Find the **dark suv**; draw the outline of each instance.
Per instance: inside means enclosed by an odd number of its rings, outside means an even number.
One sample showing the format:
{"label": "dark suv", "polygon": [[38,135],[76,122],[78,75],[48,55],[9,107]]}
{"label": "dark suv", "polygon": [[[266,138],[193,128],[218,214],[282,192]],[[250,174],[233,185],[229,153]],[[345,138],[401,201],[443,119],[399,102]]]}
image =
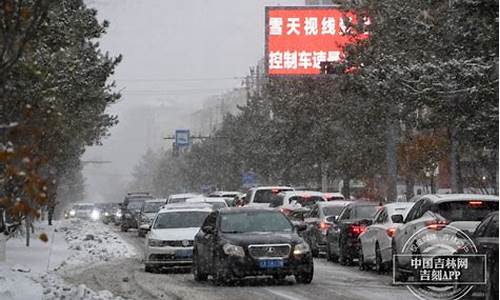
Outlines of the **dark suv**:
{"label": "dark suv", "polygon": [[346,205],[337,219],[333,220],[333,224],[328,229],[326,236],[326,244],[327,260],[338,261],[343,265],[350,265],[353,259],[357,259],[359,252],[359,242],[358,237],[372,222],[372,218],[380,207],[377,203],[366,201],[356,201]]}
{"label": "dark suv", "polygon": [[132,228],[138,228],[139,224],[138,225],[139,214],[142,206],[145,201],[154,198],[148,193],[128,193],[125,197],[124,201],[121,205],[121,220],[120,225],[121,231],[125,232]]}
{"label": "dark suv", "polygon": [[[302,238],[298,236],[293,225],[281,212],[267,208],[245,208],[227,208],[211,213],[207,218],[195,238],[193,253],[193,273],[196,281],[205,281],[209,275],[213,276],[215,284],[221,284],[235,277],[240,278],[248,276],[270,275],[279,281],[289,275],[294,275],[297,283],[308,283],[312,281],[314,272],[313,261],[309,246]],[[297,230],[304,229],[303,225],[298,227]]]}

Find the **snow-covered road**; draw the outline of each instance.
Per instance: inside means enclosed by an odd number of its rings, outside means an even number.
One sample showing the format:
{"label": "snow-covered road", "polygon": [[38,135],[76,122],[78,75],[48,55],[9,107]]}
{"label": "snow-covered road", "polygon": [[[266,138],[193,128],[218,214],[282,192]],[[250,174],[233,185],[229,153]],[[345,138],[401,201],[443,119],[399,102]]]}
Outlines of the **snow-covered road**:
{"label": "snow-covered road", "polygon": [[209,281],[205,283],[195,282],[189,271],[174,271],[157,274],[146,273],[141,261],[144,238],[137,238],[137,233],[132,231],[127,233],[120,233],[123,239],[135,247],[138,255],[132,258],[124,258],[93,266],[76,268],[64,274],[64,278],[75,285],[84,284],[96,291],[105,289],[125,298],[136,299],[225,299],[252,300],[259,299],[294,300],[317,299],[354,299],[359,300],[368,299],[373,300],[398,299],[407,300],[416,298],[403,287],[395,287],[391,285],[391,277],[387,275],[381,276],[371,272],[361,272],[355,267],[346,267],[328,262],[324,259],[315,259],[315,276],[312,284],[308,285],[295,284],[293,277],[281,282],[263,278],[250,278],[237,281],[234,286],[215,286]]}

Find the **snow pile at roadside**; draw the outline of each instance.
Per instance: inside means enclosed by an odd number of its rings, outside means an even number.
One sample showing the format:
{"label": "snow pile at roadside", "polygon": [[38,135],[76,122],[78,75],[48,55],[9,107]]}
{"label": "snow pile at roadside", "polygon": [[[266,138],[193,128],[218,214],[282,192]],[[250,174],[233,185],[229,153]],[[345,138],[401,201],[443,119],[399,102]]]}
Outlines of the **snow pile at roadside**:
{"label": "snow pile at roadside", "polygon": [[[0,299],[5,300],[9,300],[28,299],[32,300],[41,299],[42,291],[42,287],[31,279],[26,273],[29,269],[24,267],[20,268],[13,267],[11,268],[4,264],[0,263]],[[16,269],[22,270],[24,271],[17,271]]]}
{"label": "snow pile at roadside", "polygon": [[70,256],[61,266],[68,265],[75,265],[101,262],[105,262],[118,257],[131,257],[136,254],[131,246],[122,240],[120,236],[115,233],[108,227],[98,222],[94,222],[77,219],[73,219],[62,223],[58,230],[64,233],[65,239],[69,246],[68,248],[73,252]]}
{"label": "snow pile at roadside", "polygon": [[82,284],[78,286],[66,283],[62,278],[55,274],[50,273],[40,277],[39,281],[44,288],[43,291],[43,300],[58,300],[62,299],[81,300],[123,300],[121,296],[116,297],[109,291],[105,290],[97,292],[94,291]]}
{"label": "snow pile at roadside", "polygon": [[[62,299],[89,300],[123,300],[123,297],[116,297],[110,292],[105,290],[97,292],[83,285],[76,285],[65,282],[57,271],[68,270],[78,266],[104,262],[117,258],[130,257],[135,255],[134,249],[109,227],[101,223],[74,219],[55,222],[54,226],[47,226],[43,223],[36,223],[36,232],[33,236],[30,247],[25,247],[23,237],[11,238],[7,243],[7,262],[0,262],[0,300],[58,300]],[[49,238],[49,242],[43,242],[36,237],[42,233],[46,233]]]}

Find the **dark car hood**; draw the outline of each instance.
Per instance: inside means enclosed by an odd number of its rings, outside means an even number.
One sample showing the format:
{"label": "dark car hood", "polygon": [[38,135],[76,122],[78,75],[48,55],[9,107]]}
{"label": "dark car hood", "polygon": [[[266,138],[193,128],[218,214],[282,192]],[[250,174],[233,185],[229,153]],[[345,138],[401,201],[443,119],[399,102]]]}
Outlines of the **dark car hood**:
{"label": "dark car hood", "polygon": [[280,244],[285,243],[294,245],[303,241],[296,232],[252,232],[250,233],[223,233],[221,236],[222,239],[232,244],[240,246],[247,246],[253,244]]}

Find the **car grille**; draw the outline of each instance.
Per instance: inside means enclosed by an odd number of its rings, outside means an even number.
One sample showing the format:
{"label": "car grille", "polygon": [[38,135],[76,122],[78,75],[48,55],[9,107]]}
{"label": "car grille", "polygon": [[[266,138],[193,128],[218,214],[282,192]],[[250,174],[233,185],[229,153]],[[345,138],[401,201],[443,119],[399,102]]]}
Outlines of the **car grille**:
{"label": "car grille", "polygon": [[248,247],[249,255],[254,258],[285,258],[289,256],[291,248],[290,244],[267,244],[265,245],[251,245]]}
{"label": "car grille", "polygon": [[194,241],[192,240],[180,240],[176,241],[163,241],[162,246],[177,247],[192,247],[194,243]]}
{"label": "car grille", "polygon": [[177,257],[173,254],[152,254],[149,256],[149,260],[152,261],[183,261],[190,260],[190,258],[182,257]]}

